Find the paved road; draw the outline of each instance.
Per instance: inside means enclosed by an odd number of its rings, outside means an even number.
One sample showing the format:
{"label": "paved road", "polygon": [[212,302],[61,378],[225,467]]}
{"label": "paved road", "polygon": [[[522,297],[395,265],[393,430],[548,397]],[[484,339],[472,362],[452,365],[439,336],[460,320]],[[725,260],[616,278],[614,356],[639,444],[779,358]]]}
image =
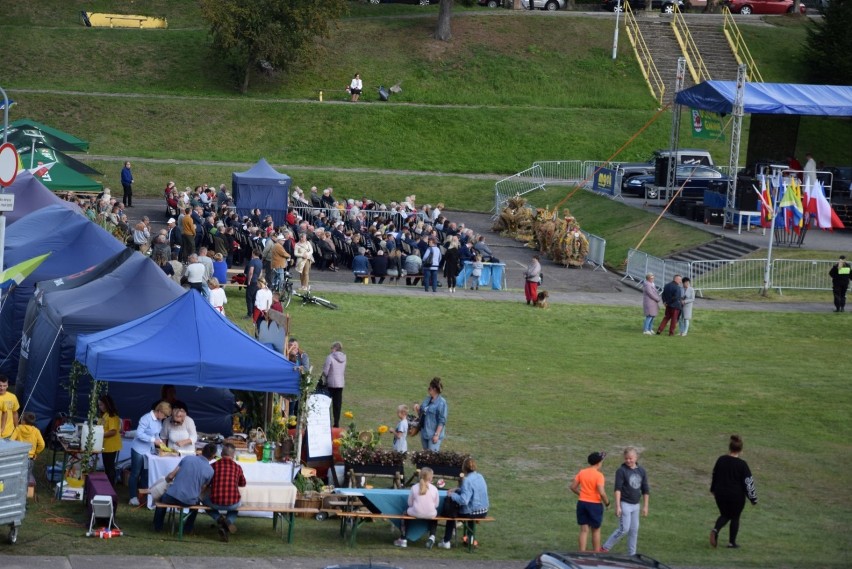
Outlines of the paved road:
{"label": "paved road", "polygon": [[[550,292],[550,302],[557,303],[641,307],[641,292],[628,282],[623,282],[620,274],[600,269],[594,270],[588,266],[581,269],[569,269],[544,259],[542,263],[545,280],[544,288]],[[447,211],[448,218],[487,236],[486,241],[500,260],[506,263],[507,291],[478,290],[480,291],[458,290],[456,297],[490,301],[523,302],[523,273],[534,251],[521,243],[492,233],[490,214]],[[334,272],[313,270],[311,276],[314,292],[356,292],[361,294],[404,295],[427,294],[419,287],[409,287],[402,285],[370,285],[356,284],[351,273],[345,270]],[[782,312],[825,312],[831,310],[830,293],[826,292],[826,303],[793,303],[743,302],[719,300],[701,300],[701,310],[736,310]],[[135,198],[135,208],[128,210],[133,220],[147,214],[157,228],[165,227],[163,200]],[[852,241],[848,235],[834,234],[839,242]],[[725,233],[730,237],[737,234],[729,230]],[[440,288],[438,294],[445,294]]]}

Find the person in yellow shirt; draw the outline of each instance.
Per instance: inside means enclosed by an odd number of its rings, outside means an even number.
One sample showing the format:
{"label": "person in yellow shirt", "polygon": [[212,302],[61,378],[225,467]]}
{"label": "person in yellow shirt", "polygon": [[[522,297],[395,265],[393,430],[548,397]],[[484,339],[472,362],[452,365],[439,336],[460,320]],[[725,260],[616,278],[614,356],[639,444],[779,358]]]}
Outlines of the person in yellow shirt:
{"label": "person in yellow shirt", "polygon": [[20,408],[18,400],[14,394],[8,392],[8,378],[4,375],[0,374],[0,438],[8,438],[11,436],[18,424],[19,418],[18,412]]}
{"label": "person in yellow shirt", "polygon": [[102,459],[105,473],[113,487],[116,482],[116,472],[115,467],[117,455],[122,448],[121,431],[121,419],[115,403],[109,394],[103,394],[99,396],[98,403],[99,410],[102,414],[99,423],[104,429],[104,434],[102,455]]}
{"label": "person in yellow shirt", "polygon": [[21,418],[20,424],[14,430],[10,438],[13,440],[31,444],[31,448],[29,452],[28,475],[28,480],[32,475],[35,457],[42,452],[45,448],[44,440],[40,431],[35,425],[36,421],[36,415],[32,412],[25,412]]}

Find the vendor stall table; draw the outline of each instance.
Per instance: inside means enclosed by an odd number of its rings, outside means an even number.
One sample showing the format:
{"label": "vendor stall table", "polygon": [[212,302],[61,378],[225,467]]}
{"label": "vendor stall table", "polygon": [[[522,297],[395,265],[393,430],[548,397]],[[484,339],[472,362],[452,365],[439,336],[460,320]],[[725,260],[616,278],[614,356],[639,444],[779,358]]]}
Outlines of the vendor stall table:
{"label": "vendor stall table", "polygon": [[[293,473],[292,463],[285,463],[239,462],[247,482],[247,487],[241,489],[242,503],[245,506],[271,507],[277,505],[292,507],[295,502],[297,492],[295,487],[292,483]],[[182,457],[160,456],[148,454],[148,484],[150,488],[158,480],[164,477],[177,467]],[[271,512],[258,512],[258,516],[271,517]],[[153,509],[154,505],[153,501],[149,495],[148,500],[148,507]],[[240,515],[254,515],[250,512],[240,511]]]}

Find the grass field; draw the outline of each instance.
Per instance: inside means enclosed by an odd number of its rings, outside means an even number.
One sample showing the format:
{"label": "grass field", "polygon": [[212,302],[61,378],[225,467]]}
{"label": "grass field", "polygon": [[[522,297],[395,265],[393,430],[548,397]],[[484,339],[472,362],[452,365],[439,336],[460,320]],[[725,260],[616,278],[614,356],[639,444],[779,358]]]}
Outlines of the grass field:
{"label": "grass field", "polygon": [[[845,521],[852,512],[847,499],[850,462],[849,394],[840,360],[852,335],[852,320],[832,314],[748,314],[702,310],[699,300],[689,338],[642,337],[640,309],[555,305],[548,310],[531,310],[520,303],[476,302],[454,298],[382,297],[336,294],[327,296],[343,308],[337,311],[292,305],[293,333],[319,366],[331,341],[340,339],[349,358],[344,408],[354,411],[358,426],[368,427],[392,421],[396,405],[421,400],[430,377],[442,376],[450,409],[446,448],[475,454],[487,479],[496,523],[482,529],[479,558],[527,559],[544,548],[575,548],[574,499],[566,485],[592,449],[612,452],[603,470],[611,482],[620,448],[627,444],[640,446],[652,485],[651,516],[642,521],[639,550],[675,566],[722,567],[848,567],[850,542]],[[16,554],[91,553],[206,555],[227,551],[204,521],[198,524],[200,534],[181,544],[149,531],[151,513],[122,511],[120,521],[129,537],[107,542],[81,539],[83,514],[80,506],[43,500],[29,509]],[[746,438],[746,458],[757,478],[760,506],[745,511],[739,551],[711,550],[705,538],[717,513],[708,489],[711,467],[734,431]],[[231,543],[255,555],[314,555],[319,545],[326,554],[350,554],[337,535],[337,522],[299,521],[294,545],[283,549],[265,520],[246,520]],[[359,532],[358,556],[396,556],[387,527],[378,524]],[[227,314],[242,325],[242,297],[232,292]],[[437,555],[413,546],[401,557]],[[616,526],[611,512],[603,525],[606,534]],[[467,553],[456,551],[442,554],[464,559]]]}

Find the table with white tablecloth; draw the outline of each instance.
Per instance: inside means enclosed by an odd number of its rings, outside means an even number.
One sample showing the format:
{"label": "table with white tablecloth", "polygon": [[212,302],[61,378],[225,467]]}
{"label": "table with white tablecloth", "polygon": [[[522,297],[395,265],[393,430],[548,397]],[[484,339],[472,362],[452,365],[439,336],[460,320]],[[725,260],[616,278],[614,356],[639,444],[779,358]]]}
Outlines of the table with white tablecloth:
{"label": "table with white tablecloth", "polygon": [[[277,505],[292,507],[295,502],[297,492],[295,487],[292,483],[293,473],[293,464],[289,463],[237,462],[242,468],[248,486],[240,489],[243,505],[250,506],[267,507]],[[158,480],[164,477],[177,467],[183,457],[148,455],[148,482],[149,488]],[[153,501],[149,495],[148,507],[153,509]],[[266,515],[271,518],[271,512]],[[240,512],[241,516],[247,512]]]}

